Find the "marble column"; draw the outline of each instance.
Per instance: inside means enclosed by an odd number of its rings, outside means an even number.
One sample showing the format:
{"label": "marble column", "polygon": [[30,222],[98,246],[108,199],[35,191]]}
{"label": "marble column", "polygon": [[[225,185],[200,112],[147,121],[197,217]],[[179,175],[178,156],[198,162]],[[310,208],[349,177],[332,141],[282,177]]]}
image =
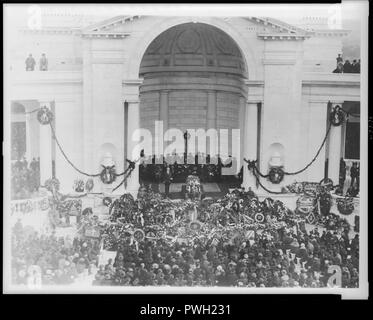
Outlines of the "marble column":
{"label": "marble column", "polygon": [[[31,114],[26,114],[25,117],[26,135],[26,158],[29,164],[32,160],[32,137],[31,118]],[[35,116],[35,114],[32,115]]]}
{"label": "marble column", "polygon": [[158,150],[161,155],[162,155],[164,154],[164,150],[167,146],[163,139],[164,137],[165,132],[169,129],[169,103],[168,99],[169,91],[167,90],[162,90],[161,92],[160,90],[159,104],[160,102],[159,109],[159,120],[163,122],[163,132],[161,132],[162,136],[155,137],[158,144]]}
{"label": "marble column", "polygon": [[[139,100],[134,100],[132,101],[128,101],[128,112],[127,135],[127,159],[133,161],[137,161],[140,156],[140,151],[136,147],[138,143],[140,134],[138,130],[140,127],[140,123]],[[126,191],[136,198],[139,187],[139,162],[137,162],[135,168],[126,182]]]}
{"label": "marble column", "polygon": [[[336,186],[339,182],[339,173],[341,153],[342,135],[342,125],[338,126],[334,126],[332,125],[330,130],[329,137],[329,146],[328,169],[328,176],[333,182]],[[333,102],[331,106],[331,110],[335,109],[333,108],[338,105],[342,107],[342,102]]]}
{"label": "marble column", "polygon": [[[40,181],[41,185],[44,185],[46,180],[52,178],[52,135],[50,125],[45,125],[39,124],[40,132]],[[40,107],[46,107],[51,109],[51,102],[40,102]]]}
{"label": "marble column", "polygon": [[240,139],[240,149],[241,165],[244,165],[244,160],[243,162],[244,154],[244,150],[245,130],[245,116],[246,102],[246,98],[242,96],[241,95],[239,102],[239,119]]}
{"label": "marble column", "polygon": [[[258,102],[251,102],[246,102],[245,118],[245,122],[244,124],[245,130],[243,146],[244,153],[243,156],[246,160],[257,160],[257,155],[258,123]],[[248,170],[246,161],[244,162],[243,181],[242,187],[244,187],[246,191],[250,188],[254,191],[257,189],[256,184],[256,179],[254,175]]]}

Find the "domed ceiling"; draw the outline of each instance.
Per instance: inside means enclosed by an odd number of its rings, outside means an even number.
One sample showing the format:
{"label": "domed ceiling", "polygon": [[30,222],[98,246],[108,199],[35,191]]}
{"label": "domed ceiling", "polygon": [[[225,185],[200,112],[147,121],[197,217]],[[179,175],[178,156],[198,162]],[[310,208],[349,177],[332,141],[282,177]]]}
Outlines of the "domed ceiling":
{"label": "domed ceiling", "polygon": [[143,76],[149,73],[159,72],[182,71],[205,71],[231,73],[247,77],[246,66],[244,59],[238,47],[232,38],[222,31],[215,27],[206,24],[196,23],[186,23],[170,28],[158,36],[149,46],[144,55],[140,68],[140,75]]}

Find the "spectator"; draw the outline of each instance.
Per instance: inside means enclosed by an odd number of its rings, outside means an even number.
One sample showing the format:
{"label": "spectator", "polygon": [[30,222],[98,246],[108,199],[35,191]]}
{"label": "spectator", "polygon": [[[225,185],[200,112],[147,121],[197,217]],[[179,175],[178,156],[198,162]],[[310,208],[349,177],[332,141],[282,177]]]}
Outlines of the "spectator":
{"label": "spectator", "polygon": [[349,60],[346,60],[343,66],[343,73],[352,73],[353,69],[352,70],[352,65]]}
{"label": "spectator", "polygon": [[40,71],[47,71],[48,69],[48,59],[46,57],[45,53],[43,53],[40,59],[40,63],[39,61],[40,67]]}
{"label": "spectator", "polygon": [[338,58],[337,56],[336,60],[337,64],[336,62],[337,67],[340,63],[343,63],[343,59],[341,55],[342,54],[338,54]]}
{"label": "spectator", "polygon": [[343,73],[343,63],[341,62],[339,64],[338,62],[337,68],[332,72],[335,73]]}
{"label": "spectator", "polygon": [[34,71],[34,70],[36,63],[35,59],[32,56],[32,54],[29,54],[29,55],[25,62],[26,64],[26,71]]}

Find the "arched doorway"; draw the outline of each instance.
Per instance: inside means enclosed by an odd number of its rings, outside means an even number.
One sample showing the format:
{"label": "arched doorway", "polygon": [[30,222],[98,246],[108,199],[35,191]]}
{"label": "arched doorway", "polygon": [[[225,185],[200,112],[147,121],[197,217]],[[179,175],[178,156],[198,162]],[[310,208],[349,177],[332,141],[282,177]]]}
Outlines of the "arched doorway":
{"label": "arched doorway", "polygon": [[[243,132],[243,124],[245,104],[247,96],[247,87],[243,81],[248,78],[247,66],[244,56],[235,41],[226,33],[220,29],[211,25],[203,23],[184,23],[170,28],[159,35],[151,42],[142,58],[139,75],[143,82],[139,89],[140,113],[140,127],[149,130],[152,134],[153,140],[145,145],[145,155],[160,156],[168,145],[162,142],[162,137],[157,132],[155,121],[162,121],[163,126],[161,135],[168,129],[177,129],[183,132],[190,129],[215,129],[219,130],[224,129],[228,131],[228,137],[220,137],[228,141],[219,141],[229,147],[224,152],[219,148],[214,152],[224,157],[228,157],[232,151],[231,137],[232,129],[239,129]],[[186,152],[184,145],[178,144],[174,153]],[[208,145],[207,151],[215,150]],[[195,153],[199,152],[197,144]]]}

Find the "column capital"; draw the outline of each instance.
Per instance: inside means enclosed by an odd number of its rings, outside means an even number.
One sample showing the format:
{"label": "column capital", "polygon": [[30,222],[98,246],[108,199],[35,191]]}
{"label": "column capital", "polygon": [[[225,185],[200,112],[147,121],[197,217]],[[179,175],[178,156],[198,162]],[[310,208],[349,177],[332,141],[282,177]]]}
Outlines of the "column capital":
{"label": "column capital", "polygon": [[123,82],[122,83],[127,86],[138,86],[142,85],[142,84],[144,80],[145,79],[139,78],[137,79],[127,79],[123,80]]}
{"label": "column capital", "polygon": [[46,107],[50,108],[51,106],[52,101],[45,101],[41,100],[43,101],[38,101],[40,106],[46,106]]}
{"label": "column capital", "polygon": [[129,104],[139,104],[140,102],[139,98],[137,97],[128,97],[130,98],[125,98],[124,100],[125,104],[127,102]]}
{"label": "column capital", "polygon": [[330,102],[333,107],[336,105],[341,105],[345,102],[343,101],[330,101]]}
{"label": "column capital", "polygon": [[253,100],[247,99],[246,102],[247,105],[259,105],[257,104],[262,103],[262,101],[260,100]]}

